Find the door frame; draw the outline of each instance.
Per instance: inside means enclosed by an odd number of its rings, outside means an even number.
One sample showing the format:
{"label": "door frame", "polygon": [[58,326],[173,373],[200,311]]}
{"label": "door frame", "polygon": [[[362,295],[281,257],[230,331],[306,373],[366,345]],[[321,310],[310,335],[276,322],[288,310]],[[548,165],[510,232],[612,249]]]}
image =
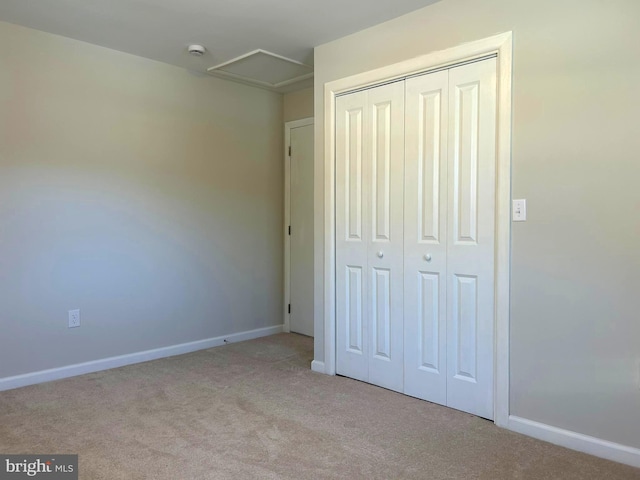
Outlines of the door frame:
{"label": "door frame", "polygon": [[324,317],[324,374],[336,375],[336,330],[335,203],[335,99],[338,95],[414,75],[445,68],[495,54],[497,58],[496,216],[495,255],[495,277],[494,294],[495,298],[494,381],[494,421],[497,425],[506,427],[509,421],[509,318],[511,215],[511,141],[512,109],[512,31],[444,50],[431,53],[370,71],[325,83],[324,88],[324,243],[324,275],[323,290],[325,302]]}
{"label": "door frame", "polygon": [[285,174],[284,181],[284,224],[283,228],[284,240],[284,291],[283,314],[283,332],[290,332],[290,314],[287,307],[290,303],[291,288],[290,284],[291,272],[291,238],[288,231],[291,219],[291,210],[290,206],[291,196],[291,158],[289,154],[290,150],[291,131],[296,128],[312,125],[314,124],[314,118],[311,117],[298,120],[285,122],[284,127],[284,167]]}

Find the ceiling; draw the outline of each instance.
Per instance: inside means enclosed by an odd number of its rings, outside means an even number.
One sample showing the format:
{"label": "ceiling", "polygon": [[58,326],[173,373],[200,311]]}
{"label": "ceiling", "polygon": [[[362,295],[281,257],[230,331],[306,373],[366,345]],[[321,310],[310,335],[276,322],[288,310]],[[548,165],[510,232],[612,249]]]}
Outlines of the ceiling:
{"label": "ceiling", "polygon": [[[438,0],[0,0],[0,20],[25,26],[106,47],[201,72],[260,49],[313,67],[313,47],[355,32],[436,2]],[[278,91],[289,91],[313,85],[312,78],[284,86],[268,85],[263,87]],[[192,43],[203,44],[208,52],[200,58],[190,56],[185,48]],[[268,55],[254,55],[260,62],[252,69],[256,72],[279,68],[275,63],[268,68],[264,63]],[[245,59],[242,68],[245,73],[249,71]],[[213,70],[210,74],[226,74]]]}

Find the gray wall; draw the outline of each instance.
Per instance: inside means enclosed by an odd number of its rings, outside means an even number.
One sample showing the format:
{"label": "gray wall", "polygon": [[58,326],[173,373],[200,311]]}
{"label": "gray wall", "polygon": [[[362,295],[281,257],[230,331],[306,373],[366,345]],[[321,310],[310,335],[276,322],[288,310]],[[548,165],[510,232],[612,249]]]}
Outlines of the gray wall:
{"label": "gray wall", "polygon": [[[4,377],[264,327],[282,323],[282,220],[283,184],[282,95],[191,73],[175,67],[10,24],[0,23],[0,156],[0,377]],[[81,308],[82,327],[67,329],[67,309]]]}
{"label": "gray wall", "polygon": [[313,117],[314,113],[314,88],[309,88],[288,93],[283,95],[283,116],[285,122],[307,118]]}
{"label": "gray wall", "polygon": [[323,181],[324,141],[323,87],[326,82],[506,31],[514,33],[513,112],[513,198],[528,199],[528,222],[512,225],[511,342],[511,414],[634,447],[640,447],[640,353],[639,288],[640,190],[637,185],[640,174],[638,121],[640,73],[640,3],[636,0],[444,0],[429,7],[319,47],[315,49],[316,203],[316,360],[324,361],[322,321],[323,315]]}

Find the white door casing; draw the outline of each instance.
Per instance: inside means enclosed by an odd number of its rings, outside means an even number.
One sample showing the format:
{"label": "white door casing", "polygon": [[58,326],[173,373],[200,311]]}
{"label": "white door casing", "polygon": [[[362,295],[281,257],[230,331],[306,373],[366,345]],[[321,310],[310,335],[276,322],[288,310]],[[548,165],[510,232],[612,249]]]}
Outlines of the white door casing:
{"label": "white door casing", "polygon": [[313,192],[313,144],[314,132],[313,119],[309,118],[285,123],[285,267],[285,289],[284,306],[285,330],[310,336],[314,336],[313,325]]}

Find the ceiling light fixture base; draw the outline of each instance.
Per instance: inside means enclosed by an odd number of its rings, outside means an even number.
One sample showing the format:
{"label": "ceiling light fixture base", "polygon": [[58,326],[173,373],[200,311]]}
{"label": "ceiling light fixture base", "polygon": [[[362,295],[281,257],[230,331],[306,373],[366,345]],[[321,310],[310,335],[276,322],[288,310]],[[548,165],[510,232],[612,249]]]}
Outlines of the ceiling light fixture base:
{"label": "ceiling light fixture base", "polygon": [[206,49],[204,46],[196,44],[191,44],[193,45],[189,45],[187,49],[188,53],[194,56],[200,57],[204,55],[206,51]]}

